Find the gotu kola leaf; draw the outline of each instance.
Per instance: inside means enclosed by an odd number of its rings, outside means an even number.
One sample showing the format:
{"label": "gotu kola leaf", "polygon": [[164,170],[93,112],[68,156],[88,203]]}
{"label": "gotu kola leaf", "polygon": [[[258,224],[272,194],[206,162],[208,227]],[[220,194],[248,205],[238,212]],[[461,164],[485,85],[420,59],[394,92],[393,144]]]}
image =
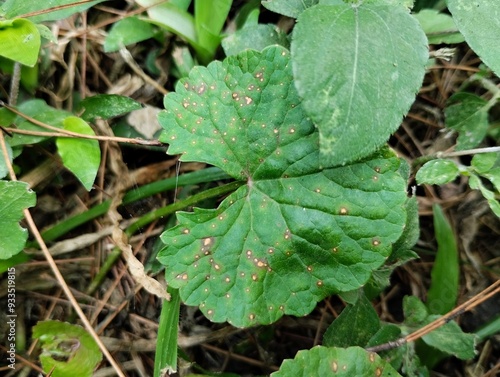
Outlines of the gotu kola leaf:
{"label": "gotu kola leaf", "polygon": [[349,377],[354,376],[365,377],[369,376],[392,377],[401,376],[390,364],[374,353],[366,351],[360,347],[338,348],[330,348],[318,346],[308,350],[299,351],[293,360],[285,360],[279,370],[270,376],[275,377],[285,376],[287,377],[318,376],[328,376]]}
{"label": "gotu kola leaf", "polygon": [[24,247],[27,237],[27,231],[19,226],[19,221],[23,216],[24,209],[35,205],[36,199],[35,193],[28,188],[28,184],[21,182],[5,181],[1,180],[0,186],[0,259],[7,259],[20,252]]}
{"label": "gotu kola leaf", "polygon": [[419,24],[408,12],[405,6],[370,4],[366,1],[340,5],[315,5],[301,13],[293,33],[291,48],[293,59],[295,83],[299,93],[304,99],[303,105],[306,112],[318,127],[320,135],[321,162],[323,166],[347,163],[369,155],[386,142],[389,137],[399,126],[403,116],[409,109],[422,82],[428,57],[427,39]]}
{"label": "gotu kola leaf", "polygon": [[247,182],[224,200],[216,210],[195,209],[193,213],[177,213],[179,225],[165,232],[161,238],[166,245],[157,258],[166,266],[167,279],[170,285],[180,289],[181,298],[187,305],[198,305],[208,318],[215,322],[227,321],[238,327],[275,321],[284,314],[305,315],[313,309],[317,301],[332,293],[357,289],[369,279],[371,271],[379,267],[391,252],[392,245],[401,235],[405,222],[406,183],[399,170],[401,161],[385,148],[369,159],[347,166],[321,170],[319,166],[318,133],[303,111],[298,94],[293,86],[289,52],[282,47],[273,46],[258,52],[249,50],[208,66],[194,68],[188,78],[180,81],[175,92],[165,96],[165,110],[158,117],[164,129],[160,140],[170,143],[169,154],[181,154],[182,161],[202,161],[220,167],[233,177]]}

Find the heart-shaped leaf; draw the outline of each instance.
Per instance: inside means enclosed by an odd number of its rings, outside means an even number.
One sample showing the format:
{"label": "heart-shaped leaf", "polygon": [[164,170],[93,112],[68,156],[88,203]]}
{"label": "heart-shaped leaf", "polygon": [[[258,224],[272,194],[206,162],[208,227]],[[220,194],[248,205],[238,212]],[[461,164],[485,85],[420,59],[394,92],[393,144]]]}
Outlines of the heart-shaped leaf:
{"label": "heart-shaped leaf", "polygon": [[5,181],[1,180],[0,186],[0,259],[7,259],[20,252],[24,247],[27,237],[27,231],[20,226],[19,222],[23,217],[23,209],[34,206],[36,201],[35,193],[28,188],[28,184],[21,182]]}
{"label": "heart-shaped leaf", "polygon": [[37,63],[41,42],[41,38],[38,29],[31,21],[24,19],[16,19],[14,20],[6,20],[0,21],[0,42],[2,47],[0,49],[0,55],[28,66],[33,66]]}
{"label": "heart-shaped leaf", "polygon": [[344,164],[370,154],[386,142],[389,137],[399,126],[402,118],[408,111],[422,82],[428,57],[427,39],[419,24],[408,12],[405,6],[384,5],[356,2],[355,4],[331,5],[318,5],[307,9],[300,14],[294,33],[291,47],[296,87],[304,100],[303,106],[320,131],[321,162],[323,166]]}
{"label": "heart-shaped leaf", "polygon": [[195,209],[194,213],[178,213],[179,225],[165,232],[162,237],[167,246],[159,253],[159,260],[166,265],[168,284],[180,289],[181,298],[187,305],[199,305],[202,311],[214,322],[228,321],[236,326],[273,322],[284,314],[305,315],[313,309],[317,301],[332,293],[353,290],[366,283],[372,271],[382,265],[403,230],[406,219],[406,183],[400,172],[401,162],[390,150],[383,149],[370,158],[345,167],[321,169],[319,164],[318,133],[303,111],[299,97],[293,84],[289,53],[283,47],[273,46],[260,53],[251,50],[191,71],[189,78],[180,81],[175,92],[165,96],[165,111],[159,114],[160,123],[165,129],[160,139],[170,143],[169,154],[181,154],[182,161],[203,161],[220,167],[233,177],[247,182],[224,200],[217,210]]}

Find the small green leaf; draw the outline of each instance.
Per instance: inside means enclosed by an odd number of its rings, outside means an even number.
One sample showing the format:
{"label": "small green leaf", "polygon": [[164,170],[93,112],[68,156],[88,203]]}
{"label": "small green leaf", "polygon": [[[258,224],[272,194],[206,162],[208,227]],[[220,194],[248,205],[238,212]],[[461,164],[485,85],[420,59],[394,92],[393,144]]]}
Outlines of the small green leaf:
{"label": "small green leaf", "polygon": [[[56,140],[56,144],[64,165],[77,177],[88,191],[90,191],[98,171],[101,157],[98,140],[94,140],[73,138],[63,138],[61,137]],[[84,135],[96,135],[91,127],[84,121],[77,117],[72,116],[64,119],[64,129]]]}
{"label": "small green leaf", "polygon": [[35,24],[28,20],[24,19],[16,19],[12,20],[6,20],[0,21],[0,55],[30,67],[34,66],[37,63],[41,42],[40,34]]}
{"label": "small green leaf", "polygon": [[293,35],[291,47],[295,84],[303,100],[304,109],[319,129],[320,137],[321,162],[323,166],[341,165],[368,155],[384,144],[392,133],[399,127],[402,118],[408,111],[422,82],[428,57],[427,38],[416,20],[403,6],[364,4],[346,4],[335,6],[317,5],[307,9],[300,14]]}
{"label": "small green leaf", "polygon": [[17,254],[23,249],[28,235],[27,231],[20,226],[19,222],[23,217],[23,210],[34,206],[36,202],[36,196],[34,192],[30,190],[27,183],[16,181],[6,181],[0,180],[0,259],[7,259]]}
{"label": "small green leaf", "polygon": [[79,105],[79,112],[84,112],[80,115],[85,121],[92,122],[99,118],[102,119],[108,119],[126,114],[132,111],[142,109],[142,104],[128,97],[119,95],[109,94],[100,94],[94,96],[88,97],[82,100]]}
{"label": "small green leaf", "polygon": [[473,174],[469,178],[469,186],[473,189],[481,190],[480,191],[487,201],[491,209],[497,217],[500,217],[500,204],[496,197],[494,192],[486,188],[481,181],[480,178]]}
{"label": "small green leaf", "polygon": [[57,38],[48,27],[42,24],[36,23],[38,24],[35,24],[40,34],[41,38],[43,38],[47,40],[52,43],[57,44],[58,42]]}
{"label": "small green leaf", "polygon": [[454,161],[446,159],[435,159],[437,160],[432,160],[424,164],[418,171],[416,175],[416,179],[418,184],[433,184],[440,185],[448,183],[454,180],[458,176],[460,172],[458,167]]}
{"label": "small green leaf", "polygon": [[154,377],[165,376],[164,370],[169,372],[169,374],[177,371],[177,349],[178,329],[180,306],[180,296],[178,290],[168,287],[168,293],[172,296],[170,301],[163,300],[159,323],[158,334],[155,357]]}
{"label": "small green leaf", "polygon": [[42,345],[42,352],[40,356],[40,360],[43,368],[46,373],[52,370],[51,377],[65,377],[69,376],[88,377],[92,376],[94,369],[101,361],[102,355],[97,344],[94,340],[82,327],[63,322],[55,321],[42,321],[33,327],[33,338],[39,339]]}
{"label": "small green leaf", "polygon": [[[59,128],[63,128],[63,122],[67,117],[73,115],[69,112],[56,109],[46,104],[43,100],[36,99],[24,102],[17,108],[20,112],[41,122]],[[13,137],[9,139],[9,144],[13,147],[29,144],[34,144],[47,139],[47,137],[43,136],[24,135],[15,133]],[[24,130],[28,130],[40,132],[51,132],[44,128],[30,122],[19,116],[17,116],[10,122],[16,124],[17,128]],[[0,113],[3,110],[11,115],[12,113],[6,109],[0,109]]]}
{"label": "small green leaf", "polygon": [[330,347],[342,347],[357,346],[364,347],[368,342],[380,328],[380,320],[375,310],[364,294],[360,294],[357,302],[353,305],[347,306],[328,328],[325,333],[323,339],[323,345]]}
{"label": "small green leaf", "polygon": [[71,4],[75,4],[74,6],[66,7],[63,9],[28,17],[33,23],[39,23],[47,21],[53,21],[67,18],[73,14],[84,11],[97,4],[106,0],[98,0],[78,5],[76,0],[57,0],[35,1],[6,0],[1,8],[4,14],[2,15],[6,18],[11,19],[24,16],[29,13],[43,11],[47,9]]}
{"label": "small green leaf", "polygon": [[383,324],[380,328],[371,338],[366,345],[366,347],[371,347],[389,342],[395,340],[401,336],[401,330],[398,326],[391,324]]}
{"label": "small green leaf", "polygon": [[405,322],[410,325],[420,325],[425,321],[429,314],[426,307],[417,297],[413,296],[405,296],[403,299],[403,307]]}
{"label": "small green leaf", "polygon": [[453,309],[457,301],[459,285],[459,276],[460,270],[459,266],[458,251],[455,236],[451,227],[439,205],[435,204],[433,207],[434,225],[434,230],[438,247],[435,260],[431,272],[431,285],[428,292],[426,304],[430,314],[445,314]]}
{"label": "small green leaf", "polygon": [[124,46],[140,42],[152,38],[155,32],[151,24],[136,17],[127,17],[117,22],[113,25],[106,38],[103,46],[106,53],[118,51]]}
{"label": "small green leaf", "polygon": [[[475,335],[464,333],[456,322],[451,321],[423,336],[422,339],[426,344],[446,353],[461,359],[466,360],[474,358],[476,354],[475,347]],[[440,317],[436,315],[432,315],[427,318],[427,324]]]}
{"label": "small green leaf", "polygon": [[220,62],[193,69],[188,79],[180,80],[174,92],[165,97],[165,111],[158,116],[164,130],[159,140],[170,143],[168,154],[182,154],[181,161],[202,161],[221,168],[234,178],[246,183],[224,200],[216,210],[195,209],[193,213],[177,213],[179,225],[161,235],[166,245],[157,258],[166,266],[169,285],[180,290],[181,297],[187,305],[197,305],[213,322],[230,321],[235,327],[274,322],[284,314],[305,315],[315,307],[317,301],[332,293],[357,289],[368,280],[372,271],[381,266],[402,233],[406,220],[406,178],[401,176],[401,161],[389,149],[383,149],[369,158],[344,167],[322,169],[319,164],[318,135],[314,126],[304,114],[299,97],[293,85],[289,51],[273,45],[261,53],[249,50]]}
{"label": "small green leaf", "polygon": [[445,110],[446,126],[457,131],[459,133],[456,150],[464,150],[476,147],[485,137],[489,126],[488,119],[488,103],[480,97],[470,93],[459,92],[451,96]]}
{"label": "small green leaf", "polygon": [[277,44],[289,48],[289,43],[286,34],[284,33],[273,25],[267,24],[258,24],[254,25],[249,25],[225,38],[222,42],[222,46],[226,55],[235,55],[246,49],[253,49],[259,51],[270,45]]}
{"label": "small green leaf", "polygon": [[447,0],[448,8],[452,15],[456,24],[470,47],[477,53],[483,62],[495,72],[497,76],[500,76],[500,46],[498,42],[500,39],[500,8],[497,0]]}
{"label": "small green leaf", "polygon": [[298,352],[293,360],[285,360],[282,364],[279,371],[271,374],[271,377],[295,377],[326,376],[351,377],[355,376],[362,377],[374,376],[385,377],[402,377],[391,365],[374,353],[370,353],[359,347],[339,348],[329,348],[321,346],[317,346],[309,350],[303,350]]}
{"label": "small green leaf", "polygon": [[493,152],[491,153],[479,153],[474,155],[471,162],[471,166],[478,174],[482,175],[486,174],[491,171],[494,167],[498,167],[500,164],[500,153]]}
{"label": "small green leaf", "polygon": [[475,172],[488,179],[494,186],[497,193],[500,193],[500,153],[485,153],[481,154],[477,154],[472,158],[471,165]]}
{"label": "small green leaf", "polygon": [[276,13],[284,15],[292,18],[296,18],[306,9],[314,5],[318,4],[319,0],[266,0],[262,1],[262,5],[266,8]]}
{"label": "small green leaf", "polygon": [[419,22],[422,28],[426,34],[429,42],[429,44],[453,44],[460,43],[465,40],[458,30],[454,22],[452,17],[444,13],[440,13],[436,10],[432,9],[424,9],[413,15]]}

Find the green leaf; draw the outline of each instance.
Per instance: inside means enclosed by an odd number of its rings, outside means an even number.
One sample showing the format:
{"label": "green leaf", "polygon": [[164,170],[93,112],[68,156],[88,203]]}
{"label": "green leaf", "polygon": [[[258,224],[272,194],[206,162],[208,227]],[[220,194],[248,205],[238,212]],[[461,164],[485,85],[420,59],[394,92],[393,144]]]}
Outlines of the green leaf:
{"label": "green leaf", "polygon": [[465,40],[458,30],[454,22],[452,17],[446,14],[440,13],[436,10],[432,9],[424,9],[413,15],[419,22],[427,36],[429,44],[453,44],[460,43]]}
{"label": "green leaf", "polygon": [[80,115],[85,121],[92,122],[99,118],[102,119],[108,119],[126,114],[132,111],[142,109],[142,104],[128,97],[119,95],[109,94],[99,94],[91,97],[87,97],[80,102],[79,107],[79,112],[84,112]]}
{"label": "green leaf", "polygon": [[486,174],[496,167],[500,166],[500,153],[491,152],[493,153],[479,153],[474,155],[471,162],[471,166],[478,174],[482,175]]}
{"label": "green leaf", "polygon": [[[98,171],[100,164],[101,155],[98,141],[94,140],[74,138],[63,138],[61,137],[56,140],[56,144],[64,165],[67,168],[77,177],[88,191],[90,191]],[[78,117],[70,116],[64,120],[64,129],[84,135],[96,135],[91,127],[84,121]]]}
{"label": "green leaf", "polygon": [[168,370],[169,374],[177,371],[177,348],[178,330],[180,306],[180,296],[178,290],[167,287],[168,291],[171,296],[171,300],[169,301],[163,300],[159,323],[158,334],[155,357],[154,377],[166,376],[164,372]]}
{"label": "green leaf", "polygon": [[222,42],[222,46],[226,55],[235,55],[246,49],[252,49],[258,51],[262,51],[265,47],[276,44],[289,48],[289,43],[286,34],[271,24],[257,24],[255,25],[249,25],[225,38]]}
{"label": "green leaf", "polygon": [[188,79],[180,80],[174,92],[165,97],[165,111],[159,114],[160,124],[165,128],[159,140],[170,143],[168,154],[182,154],[181,161],[201,161],[220,167],[233,177],[247,182],[222,202],[217,210],[195,209],[193,213],[177,213],[179,225],[165,232],[161,238],[167,246],[160,252],[159,259],[166,267],[169,285],[180,290],[181,297],[187,305],[198,305],[213,322],[229,321],[237,327],[275,321],[284,314],[305,315],[313,309],[317,301],[335,292],[357,289],[367,281],[372,270],[381,266],[405,227],[406,180],[399,174],[402,161],[386,148],[370,158],[345,167],[323,169],[319,166],[318,135],[313,124],[306,118],[293,83],[288,51],[274,45],[261,53],[249,50],[208,66],[193,69]]}
{"label": "green leaf", "polygon": [[[0,179],[1,179],[7,176],[8,172],[8,168],[3,153],[2,154],[0,150]],[[13,152],[12,149],[8,143],[5,143],[10,162],[12,163],[13,156]],[[0,132],[4,132],[2,131],[0,131]]]}
{"label": "green leaf", "polygon": [[383,324],[380,328],[370,339],[366,345],[366,347],[371,347],[389,342],[395,340],[401,336],[401,330],[398,326],[391,324]]}
{"label": "green leaf", "polygon": [[210,1],[202,0],[195,0],[194,4],[195,8],[194,12],[195,16],[195,27],[197,35],[197,42],[213,56],[222,39],[220,35],[222,29],[225,23],[232,4],[232,0],[214,0]]}
{"label": "green leaf", "polygon": [[497,0],[447,0],[448,8],[451,13],[458,28],[471,48],[477,53],[483,62],[495,72],[497,76],[500,76],[500,46],[498,42],[500,39],[500,8]]}
{"label": "green leaf", "polygon": [[25,19],[17,19],[13,20],[0,20],[0,45],[2,46],[0,50],[0,55],[30,67],[34,66],[37,63],[41,42],[40,34],[37,27],[30,21]]}
{"label": "green leaf", "polygon": [[420,325],[425,321],[429,314],[426,307],[417,297],[413,296],[405,296],[403,299],[403,310],[405,319],[405,323],[412,325]]}
{"label": "green leaf", "polygon": [[445,314],[453,309],[457,301],[459,285],[459,276],[460,270],[459,266],[458,251],[455,236],[451,227],[439,205],[433,205],[434,229],[438,247],[435,260],[431,272],[431,285],[428,292],[426,304],[430,314]]}
{"label": "green leaf", "polygon": [[276,13],[284,15],[292,18],[296,18],[306,9],[314,5],[318,4],[319,0],[265,0],[267,1],[262,1],[262,5],[266,8]]}
{"label": "green leaf", "polygon": [[464,150],[476,147],[485,137],[489,126],[488,119],[488,107],[487,102],[480,97],[470,93],[455,93],[448,101],[447,107],[445,108],[446,126],[457,131],[459,133],[456,150]]}
{"label": "green leaf", "polygon": [[[475,349],[475,335],[464,333],[456,322],[451,321],[423,336],[422,339],[426,344],[446,353],[461,359],[466,360],[473,358],[476,354]],[[427,324],[440,317],[436,315],[432,315],[427,318]]]}
{"label": "green leaf", "polygon": [[483,153],[474,155],[471,162],[471,166],[477,173],[491,181],[494,186],[496,191],[500,193],[500,153]]}
{"label": "green leaf", "polygon": [[380,328],[380,320],[376,312],[369,301],[364,294],[360,294],[358,299],[354,305],[347,306],[328,328],[325,333],[323,339],[323,345],[330,347],[342,347],[357,346],[364,347],[368,342]]}
{"label": "green leaf", "polygon": [[136,17],[127,17],[117,22],[113,25],[106,38],[103,46],[106,53],[113,52],[120,50],[122,47],[149,39],[153,37],[155,32],[151,24]]}
{"label": "green leaf", "polygon": [[[43,100],[36,99],[24,102],[17,108],[20,112],[43,123],[59,128],[63,128],[63,122],[67,117],[73,115],[69,112],[56,109],[46,104]],[[50,132],[50,131],[26,120],[19,116],[12,117],[4,115],[8,117],[0,116],[0,119],[4,120],[12,119],[11,123],[15,123],[18,129],[35,131],[40,132]],[[9,144],[13,147],[29,144],[34,144],[47,139],[47,137],[43,136],[23,135],[15,133],[13,137],[9,139]],[[6,109],[0,109],[0,113],[13,114]]]}
{"label": "green leaf", "polygon": [[298,352],[293,360],[285,360],[282,364],[279,371],[271,374],[272,377],[327,376],[350,377],[354,376],[363,377],[373,376],[388,377],[394,377],[401,376],[391,365],[379,357],[377,354],[368,352],[363,349],[358,347],[342,348],[329,348],[321,346],[317,346],[309,350],[303,350]]}
{"label": "green leaf", "polygon": [[37,24],[39,23],[35,24],[40,34],[41,38],[43,38],[52,43],[56,44],[58,43],[58,39],[57,38],[48,27],[42,24]]}
{"label": "green leaf", "polygon": [[51,377],[65,377],[69,376],[88,377],[92,376],[94,369],[101,361],[102,355],[97,344],[94,340],[82,327],[63,322],[55,321],[42,321],[33,327],[33,338],[39,339],[42,345],[42,351],[40,358],[44,371],[47,373],[53,369]]}
{"label": "green leaf", "polygon": [[[32,1],[6,0],[1,8],[1,12],[5,18],[11,19],[19,17],[24,17],[27,13],[37,12],[60,6],[63,6],[77,3],[77,0],[54,0]],[[53,21],[67,18],[73,14],[84,11],[95,5],[106,0],[97,0],[87,3],[66,7],[63,9],[32,16],[27,18],[34,23],[39,23],[47,21]]]}
{"label": "green leaf", "polygon": [[193,16],[185,10],[179,8],[170,2],[163,2],[156,6],[150,6],[159,2],[156,0],[136,0],[136,3],[144,7],[148,7],[147,10],[148,18],[144,18],[143,20],[154,24],[174,33],[183,38],[193,47],[201,58],[206,60],[211,59],[211,54],[198,43],[195,25],[195,21]]}
{"label": "green leaf", "polygon": [[360,4],[346,4],[337,6],[318,5],[307,9],[299,17],[294,32],[291,46],[296,87],[304,100],[303,107],[320,131],[321,162],[324,167],[346,163],[368,155],[385,143],[391,134],[399,127],[402,118],[408,111],[422,82],[428,57],[428,50],[426,37],[418,23],[403,6]]}
{"label": "green leaf", "polygon": [[448,183],[453,181],[458,176],[460,172],[458,167],[454,161],[446,159],[437,159],[426,162],[419,170],[416,175],[416,180],[418,184],[433,184],[440,185]]}
{"label": "green leaf", "polygon": [[500,204],[496,197],[494,192],[486,188],[481,181],[480,178],[473,174],[469,178],[469,186],[473,189],[481,190],[480,191],[483,196],[487,201],[491,209],[497,217],[500,217]]}
{"label": "green leaf", "polygon": [[27,183],[16,181],[6,181],[0,180],[0,241],[0,259],[7,259],[17,254],[23,249],[28,235],[27,231],[20,226],[19,222],[23,217],[23,210],[29,207],[33,207],[36,202],[36,196],[34,192],[30,190]]}

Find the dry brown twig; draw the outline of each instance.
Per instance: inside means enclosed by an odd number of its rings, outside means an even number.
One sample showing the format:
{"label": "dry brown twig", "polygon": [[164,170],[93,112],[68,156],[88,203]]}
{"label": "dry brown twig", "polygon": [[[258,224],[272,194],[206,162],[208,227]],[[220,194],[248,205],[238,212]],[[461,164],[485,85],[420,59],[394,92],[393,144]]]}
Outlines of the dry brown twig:
{"label": "dry brown twig", "polygon": [[[83,312],[61,273],[47,247],[30,213],[29,209],[24,209],[24,215],[30,230],[37,241],[54,275],[64,291],[73,308],[82,322],[84,326],[96,342],[106,358],[113,368],[118,376],[125,377],[124,373],[111,355],[94,330],[92,326]],[[0,132],[0,145],[10,177],[12,181],[17,181],[17,178],[13,169],[7,150],[3,132]]]}
{"label": "dry brown twig", "polygon": [[466,312],[471,310],[478,305],[496,294],[500,292],[500,280],[498,280],[470,299],[443,316],[425,326],[402,338],[379,345],[367,348],[366,351],[373,352],[379,352],[399,347],[410,342],[414,342],[434,330],[451,321],[458,316]]}
{"label": "dry brown twig", "polygon": [[0,100],[0,105],[6,108],[10,111],[36,125],[54,132],[41,132],[25,130],[21,130],[16,128],[6,127],[2,127],[6,132],[49,137],[60,137],[79,138],[103,141],[112,141],[122,143],[136,144],[150,146],[160,146],[164,144],[156,140],[146,140],[138,138],[128,138],[111,136],[89,135],[85,135],[58,128],[37,120],[21,112],[15,108],[6,104]]}

